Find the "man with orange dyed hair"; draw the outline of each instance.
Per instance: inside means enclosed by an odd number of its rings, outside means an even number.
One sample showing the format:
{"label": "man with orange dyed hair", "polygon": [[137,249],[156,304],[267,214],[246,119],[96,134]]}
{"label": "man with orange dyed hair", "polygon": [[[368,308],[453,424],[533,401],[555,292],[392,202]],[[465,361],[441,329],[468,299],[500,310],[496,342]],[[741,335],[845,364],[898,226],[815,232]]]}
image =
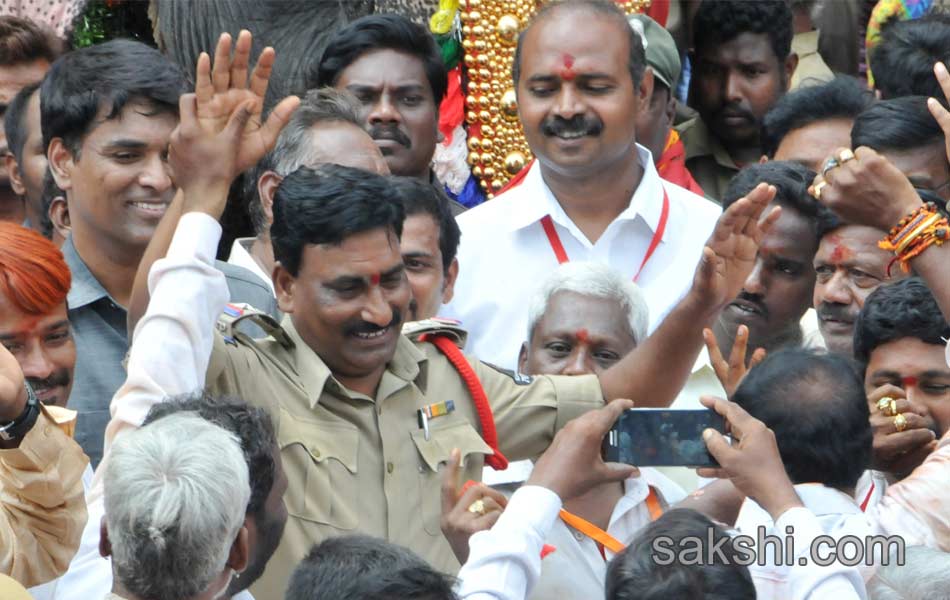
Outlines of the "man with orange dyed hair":
{"label": "man with orange dyed hair", "polygon": [[32,387],[38,399],[45,404],[65,407],[71,390],[76,357],[76,350],[67,315],[67,296],[71,283],[71,274],[62,254],[54,244],[34,231],[10,222],[0,222],[0,341],[18,361],[26,379]]}

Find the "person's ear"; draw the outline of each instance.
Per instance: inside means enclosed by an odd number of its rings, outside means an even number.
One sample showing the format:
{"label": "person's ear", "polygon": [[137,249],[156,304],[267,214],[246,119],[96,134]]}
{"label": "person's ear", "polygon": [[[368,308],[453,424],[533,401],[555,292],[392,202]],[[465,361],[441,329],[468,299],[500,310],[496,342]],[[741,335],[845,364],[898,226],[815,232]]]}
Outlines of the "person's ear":
{"label": "person's ear", "polygon": [[71,189],[71,174],[76,162],[72,153],[66,146],[62,138],[53,138],[50,143],[47,153],[48,162],[50,171],[57,186],[64,191]]}
{"label": "person's ear", "polygon": [[229,568],[238,573],[245,571],[249,563],[250,547],[248,539],[248,531],[246,525],[241,527],[235,540],[231,547],[226,565]]}
{"label": "person's ear", "polygon": [[654,86],[654,76],[652,68],[647,67],[644,71],[640,85],[637,91],[638,101],[638,106],[642,111],[644,107],[649,106],[649,102],[652,97]]}
{"label": "person's ear", "polygon": [[528,347],[528,341],[522,343],[519,353],[518,362],[518,372],[522,374],[526,374],[527,357]]}
{"label": "person's ear", "polygon": [[263,173],[259,178],[257,184],[258,193],[266,220],[268,229],[273,222],[273,203],[276,192],[283,178],[274,171],[268,170]]}
{"label": "person's ear", "polygon": [[274,266],[272,274],[272,280],[274,285],[275,293],[279,309],[284,313],[289,314],[293,313],[295,304],[294,298],[296,279],[278,260]]}
{"label": "person's ear", "polygon": [[26,194],[26,189],[23,183],[18,163],[12,152],[6,154],[4,161],[4,165],[9,178],[11,188],[16,195],[21,196]]}
{"label": "person's ear", "polygon": [[672,127],[675,119],[677,104],[677,100],[672,90],[670,90],[667,104],[664,110],[664,119],[668,127]]}
{"label": "person's ear", "polygon": [[100,523],[100,531],[99,550],[100,556],[106,558],[111,556],[112,552],[107,527],[106,518],[103,516]]}
{"label": "person's ear", "polygon": [[442,304],[448,304],[452,299],[454,295],[454,287],[459,271],[459,263],[457,258],[453,260],[445,274],[442,289]]}
{"label": "person's ear", "polygon": [[67,201],[63,196],[57,196],[52,200],[48,209],[48,216],[53,226],[54,231],[63,239],[67,238],[71,232],[71,225]]}
{"label": "person's ear", "polygon": [[786,91],[790,89],[792,77],[799,63],[799,56],[793,52],[786,58],[784,66],[785,71]]}

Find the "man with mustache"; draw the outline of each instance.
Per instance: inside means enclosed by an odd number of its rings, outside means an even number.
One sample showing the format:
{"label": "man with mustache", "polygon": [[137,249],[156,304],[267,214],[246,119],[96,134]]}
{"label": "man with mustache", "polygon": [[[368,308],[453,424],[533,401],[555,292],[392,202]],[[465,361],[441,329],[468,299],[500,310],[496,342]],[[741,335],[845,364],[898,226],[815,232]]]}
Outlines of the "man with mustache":
{"label": "man with mustache", "polygon": [[[156,50],[136,41],[117,40],[67,53],[53,64],[40,89],[40,107],[43,141],[54,181],[65,192],[72,232],[61,249],[73,277],[67,305],[78,354],[75,382],[69,406],[79,412],[75,436],[95,467],[101,458],[103,433],[109,419],[108,402],[126,378],[122,363],[128,350],[126,315],[136,269],[161,217],[175,194],[175,185],[166,159],[170,134],[178,122],[178,98],[186,90],[186,78],[179,68]],[[264,283],[245,269],[217,263],[229,278],[233,300],[273,311],[273,298]]]}
{"label": "man with mustache", "polygon": [[519,184],[458,218],[462,234],[459,252],[460,271],[453,300],[442,313],[461,320],[469,335],[468,351],[488,361],[514,370],[527,321],[525,305],[540,279],[568,260],[604,263],[638,284],[646,297],[653,330],[686,291],[703,245],[720,211],[717,205],[659,177],[649,151],[638,143],[637,119],[651,101],[654,77],[646,62],[642,40],[613,1],[583,0],[545,5],[518,40],[513,69],[519,114],[528,145],[537,158]]}
{"label": "man with mustache", "polygon": [[[360,18],[338,31],[329,42],[316,68],[314,87],[332,86],[350,91],[360,101],[365,127],[382,152],[392,174],[417,178],[442,188],[430,167],[439,137],[439,106],[445,94],[448,83],[442,56],[437,44],[427,29],[398,14],[380,14]],[[451,201],[453,214],[460,214],[466,208],[457,202]]]}
{"label": "man with mustache", "polygon": [[694,46],[690,56],[693,71],[691,77],[690,102],[700,116],[677,126],[686,147],[686,164],[706,194],[715,199],[721,199],[729,182],[739,169],[758,160],[762,154],[759,135],[764,115],[787,90],[798,61],[791,49],[793,32],[791,11],[786,0],[766,0],[754,2],[743,0],[703,0],[693,20]]}

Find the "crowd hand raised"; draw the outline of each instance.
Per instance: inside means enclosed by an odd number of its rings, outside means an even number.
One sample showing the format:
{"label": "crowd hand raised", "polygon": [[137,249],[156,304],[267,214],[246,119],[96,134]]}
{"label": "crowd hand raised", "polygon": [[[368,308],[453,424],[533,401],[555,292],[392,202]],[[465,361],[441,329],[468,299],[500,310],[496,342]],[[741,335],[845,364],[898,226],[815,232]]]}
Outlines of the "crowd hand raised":
{"label": "crowd hand raised", "polygon": [[554,492],[565,502],[577,497],[602,484],[610,482],[619,482],[637,475],[639,471],[636,467],[614,463],[604,463],[601,452],[604,437],[624,411],[634,407],[632,400],[616,399],[600,409],[591,411],[567,423],[556,435],[550,446],[538,460],[526,484],[544,487]]}
{"label": "crowd hand raised", "polygon": [[780,209],[776,207],[763,217],[763,213],[776,194],[775,187],[761,183],[746,196],[733,203],[720,217],[711,236],[704,249],[690,292],[691,301],[710,317],[718,315],[722,308],[737,296],[754,265],[756,254],[764,236],[772,228],[780,213]]}
{"label": "crowd hand raised", "polygon": [[[928,100],[928,107],[931,113],[940,126],[945,136],[946,150],[948,160],[950,160],[950,112],[940,102],[933,98]],[[943,92],[945,101],[950,105],[950,75],[945,64],[941,62],[937,62],[934,66],[934,73]]]}
{"label": "crowd hand raised", "polygon": [[[886,158],[870,148],[860,147],[853,152],[854,158],[849,159],[830,169],[824,175],[818,174],[809,190],[819,201],[848,222],[874,227],[886,232],[896,225],[903,217],[917,209],[923,202],[906,176]],[[839,159],[848,149],[839,147],[830,158]]]}
{"label": "crowd hand raised", "polygon": [[732,445],[719,431],[708,429],[702,434],[708,449],[719,464],[720,468],[702,468],[697,471],[700,476],[728,478],[739,491],[754,500],[776,519],[788,509],[802,505],[786,472],[778,449],[774,434],[764,423],[750,415],[738,405],[728,400],[703,396],[700,402],[724,417],[733,439]]}
{"label": "crowd hand raised", "polygon": [[[888,383],[874,390],[868,397],[871,413],[870,421],[873,431],[872,468],[891,474],[898,478],[903,478],[915,469],[936,447],[937,443],[935,433],[928,428],[928,422],[919,409],[913,406],[901,388]],[[896,413],[892,415],[889,410],[881,410],[877,405],[882,398],[891,398],[895,400]],[[903,431],[897,432],[895,420],[897,414],[902,414],[906,420],[906,427]]]}
{"label": "crowd hand raised", "polygon": [[0,343],[0,423],[7,423],[13,421],[23,413],[26,407],[28,395],[24,385],[24,375],[18,362],[5,346]]}
{"label": "crowd hand raised", "polygon": [[[169,159],[178,186],[184,190],[226,189],[239,174],[255,165],[274,145],[279,134],[300,102],[295,95],[284,99],[272,111],[266,121],[262,120],[263,105],[275,57],[274,49],[268,47],[263,50],[249,79],[247,74],[253,37],[248,31],[240,31],[232,59],[231,52],[231,38],[229,34],[222,34],[215,49],[214,64],[205,52],[197,60],[195,92],[180,97],[180,123],[171,136]],[[223,212],[223,203],[216,201],[209,212]],[[200,200],[207,194],[196,193],[192,199]],[[219,201],[220,194],[209,194]]]}
{"label": "crowd hand raised", "polygon": [[766,356],[766,350],[760,347],[754,351],[747,365],[746,361],[749,331],[747,326],[739,325],[728,361],[724,359],[713,331],[707,327],[703,331],[704,341],[714,370],[728,398],[732,397],[746,375],[748,371],[764,360]]}
{"label": "crowd hand raised", "polygon": [[[469,553],[469,538],[475,533],[490,529],[499,518],[508,502],[503,494],[482,483],[478,483],[465,489],[460,487],[460,470],[461,454],[458,449],[454,449],[441,474],[441,496],[442,504],[441,529],[458,561],[463,564],[467,561]],[[477,501],[481,501],[482,510],[478,511],[469,510]]]}

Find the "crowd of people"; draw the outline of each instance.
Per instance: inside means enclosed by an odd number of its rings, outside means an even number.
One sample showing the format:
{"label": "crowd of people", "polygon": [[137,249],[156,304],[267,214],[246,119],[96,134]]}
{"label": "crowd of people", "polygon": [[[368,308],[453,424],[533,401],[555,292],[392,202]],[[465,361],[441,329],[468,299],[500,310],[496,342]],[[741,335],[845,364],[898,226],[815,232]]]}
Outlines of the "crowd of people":
{"label": "crowd of people", "polygon": [[[534,159],[493,198],[471,209],[453,200],[432,165],[442,140],[440,104],[454,84],[434,35],[401,13],[376,14],[353,20],[331,35],[301,94],[270,99],[278,53],[241,29],[182,65],[144,42],[118,39],[74,50],[41,24],[20,17],[0,16],[0,101],[4,106],[6,176],[0,182],[0,597],[44,600],[381,599],[846,599],[950,598],[950,149],[950,16],[939,11],[885,25],[868,56],[874,88],[823,63],[803,2],[779,0],[686,1],[687,48],[659,22],[610,0],[551,0],[512,38],[516,119]],[[704,429],[695,441],[718,467],[605,463],[604,438],[628,409],[688,409],[721,416],[725,429]],[[225,209],[245,207],[254,230],[220,249]],[[467,18],[489,0],[461,0]]]}

